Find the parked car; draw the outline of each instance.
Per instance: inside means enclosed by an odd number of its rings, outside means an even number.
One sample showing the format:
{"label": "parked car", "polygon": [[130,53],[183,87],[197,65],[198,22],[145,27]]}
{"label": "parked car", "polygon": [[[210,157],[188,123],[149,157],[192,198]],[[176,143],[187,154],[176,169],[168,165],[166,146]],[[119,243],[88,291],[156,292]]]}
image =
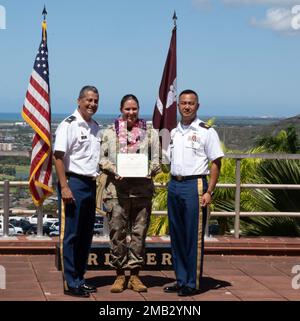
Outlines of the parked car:
{"label": "parked car", "polygon": [[103,225],[98,223],[95,223],[94,225],[94,229],[93,233],[97,235],[100,235],[103,231]]}
{"label": "parked car", "polygon": [[24,234],[23,231],[24,230],[20,227],[12,225],[14,224],[9,223],[9,227],[14,229],[15,234],[13,235],[18,235],[22,234],[20,235]]}
{"label": "parked car", "polygon": [[[9,223],[8,231],[8,235],[10,236],[17,235],[17,231],[16,231],[14,226],[10,224]],[[3,224],[4,223],[0,222],[0,235],[3,235]],[[23,232],[22,233],[23,235]]]}
{"label": "parked car", "polygon": [[103,216],[96,215],[95,218],[95,223],[103,224],[103,218],[104,220]]}
{"label": "parked car", "polygon": [[219,233],[220,227],[218,223],[213,223],[215,224],[210,224],[209,227],[209,235],[218,235]]}
{"label": "parked car", "polygon": [[29,220],[28,217],[24,216],[9,216],[9,220],[14,219],[12,220],[19,221],[24,220],[28,221]]}
{"label": "parked car", "polygon": [[59,230],[54,230],[50,232],[49,235],[50,236],[59,236]]}
{"label": "parked car", "polygon": [[24,219],[18,220],[14,218],[10,218],[9,221],[14,227],[18,227],[22,229],[23,233],[23,234],[27,234],[27,232],[32,226],[32,225],[28,220]]}
{"label": "parked car", "polygon": [[[48,223],[52,222],[50,223],[58,222],[58,218],[53,216],[54,215],[49,214],[45,214],[43,217],[43,224],[50,222]],[[29,218],[29,222],[32,224],[37,224],[37,214],[35,214],[30,217]]]}
{"label": "parked car", "polygon": [[50,226],[51,231],[59,231],[59,221],[58,221],[54,223]]}
{"label": "parked car", "polygon": [[[43,235],[50,235],[48,234],[52,231],[50,227],[53,223],[49,222],[45,222],[47,223],[43,224]],[[26,234],[37,234],[37,224],[32,224],[31,228],[28,230]]]}

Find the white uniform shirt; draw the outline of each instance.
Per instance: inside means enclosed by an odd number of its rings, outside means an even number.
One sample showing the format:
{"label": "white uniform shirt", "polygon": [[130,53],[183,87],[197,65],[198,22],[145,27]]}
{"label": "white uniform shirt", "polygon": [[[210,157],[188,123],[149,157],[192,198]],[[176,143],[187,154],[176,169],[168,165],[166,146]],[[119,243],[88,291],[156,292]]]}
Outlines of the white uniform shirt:
{"label": "white uniform shirt", "polygon": [[209,162],[225,155],[222,150],[217,132],[212,128],[205,128],[200,126],[201,120],[196,119],[184,130],[180,121],[177,126],[171,132],[171,141],[169,147],[169,153],[171,164],[171,174],[175,176],[178,175],[184,176],[195,175],[205,175],[209,174],[209,167],[208,169]]}
{"label": "white uniform shirt", "polygon": [[98,165],[100,154],[100,126],[93,120],[87,122],[83,119],[78,110],[76,109],[72,116],[76,117],[72,121],[70,117],[61,122],[56,131],[54,150],[57,151],[61,151],[65,153],[64,158],[64,164],[66,172],[70,172],[82,175],[95,177],[97,175]]}

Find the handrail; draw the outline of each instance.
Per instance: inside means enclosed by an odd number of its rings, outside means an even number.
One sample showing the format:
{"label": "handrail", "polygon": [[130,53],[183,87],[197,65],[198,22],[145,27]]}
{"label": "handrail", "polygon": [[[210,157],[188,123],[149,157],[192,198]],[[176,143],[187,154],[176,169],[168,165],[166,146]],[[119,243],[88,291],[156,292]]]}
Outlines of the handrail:
{"label": "handrail", "polygon": [[[255,184],[241,183],[241,175],[240,171],[241,161],[248,158],[255,159],[286,160],[300,160],[300,154],[241,154],[227,153],[224,158],[234,159],[236,163],[236,183],[219,183],[215,186],[218,188],[232,188],[236,189],[235,194],[235,212],[223,212],[211,211],[209,216],[235,217],[234,230],[234,234],[235,238],[239,238],[240,217],[255,216],[276,216],[281,217],[285,216],[294,217],[300,217],[300,212],[240,212],[240,199],[241,189],[277,189],[296,190],[300,190],[300,184]],[[27,210],[9,209],[9,186],[28,186],[28,182],[24,181],[0,181],[0,186],[4,186],[4,209],[0,210],[0,214],[3,214],[3,236],[8,235],[8,221],[9,213],[16,214],[29,214],[38,213],[38,236],[42,236],[42,208],[38,208],[37,210]],[[153,210],[152,215],[166,215],[168,211],[159,211]],[[168,184],[154,183],[156,188],[166,188]]]}
{"label": "handrail", "polygon": [[[241,175],[240,171],[241,167],[241,161],[244,159],[259,159],[282,160],[300,160],[300,154],[289,154],[281,153],[271,154],[267,153],[251,154],[227,153],[224,158],[234,159],[236,163],[236,183],[232,184],[224,183],[219,183],[215,186],[218,188],[236,188],[235,197],[235,212],[224,212],[210,211],[207,220],[207,224],[210,216],[231,216],[235,217],[234,228],[234,237],[239,239],[240,221],[240,217],[255,216],[276,216],[280,217],[285,216],[296,217],[300,217],[300,212],[240,212],[240,199],[241,189],[275,189],[298,190],[300,189],[300,184],[249,184],[241,183]],[[163,215],[162,211],[153,211],[152,214]],[[160,188],[164,187],[164,184],[155,184],[156,187]],[[164,214],[167,214],[167,211],[164,211]]]}

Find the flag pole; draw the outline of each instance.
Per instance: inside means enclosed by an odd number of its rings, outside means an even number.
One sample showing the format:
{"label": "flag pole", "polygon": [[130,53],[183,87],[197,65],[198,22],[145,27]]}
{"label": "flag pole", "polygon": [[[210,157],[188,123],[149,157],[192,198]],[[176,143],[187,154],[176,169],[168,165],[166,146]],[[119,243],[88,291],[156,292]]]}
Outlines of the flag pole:
{"label": "flag pole", "polygon": [[44,17],[44,22],[46,20],[47,12],[45,5],[44,4],[44,8],[42,14]]}
{"label": "flag pole", "polygon": [[[37,219],[37,233],[36,237],[40,239],[42,239],[44,238],[43,233],[43,205],[41,204],[39,205],[38,205],[36,209]],[[43,37],[43,41],[46,41],[46,32],[47,26],[46,21],[47,11],[45,5],[42,13],[43,17],[42,28]]]}
{"label": "flag pole", "polygon": [[173,18],[172,18],[174,22],[174,27],[177,27],[177,18],[178,20],[175,9],[174,11]]}
{"label": "flag pole", "polygon": [[167,158],[165,157],[170,141],[170,133],[172,129],[176,127],[177,123],[177,66],[176,31],[177,29],[176,24],[177,16],[175,10],[173,16],[174,25],[170,42],[169,48],[161,81],[159,88],[158,94],[154,108],[153,116],[152,120],[153,128],[158,130],[160,138],[161,144],[162,155],[161,156],[163,164],[166,164]]}
{"label": "flag pole", "polygon": [[23,119],[31,126],[35,133],[33,137],[29,181],[29,187],[33,201],[36,206],[37,222],[37,238],[43,238],[43,210],[42,206],[45,199],[49,197],[53,192],[52,181],[52,158],[51,135],[51,119],[50,96],[49,76],[48,53],[47,40],[46,21],[47,11],[45,5],[42,13],[43,17],[42,26],[42,38],[35,60],[24,102],[22,112]]}
{"label": "flag pole", "polygon": [[44,4],[44,8],[42,14],[44,17],[44,19],[42,23],[43,36],[43,40],[46,41],[46,30],[47,26],[46,21],[46,17],[48,13],[47,12],[45,5]]}

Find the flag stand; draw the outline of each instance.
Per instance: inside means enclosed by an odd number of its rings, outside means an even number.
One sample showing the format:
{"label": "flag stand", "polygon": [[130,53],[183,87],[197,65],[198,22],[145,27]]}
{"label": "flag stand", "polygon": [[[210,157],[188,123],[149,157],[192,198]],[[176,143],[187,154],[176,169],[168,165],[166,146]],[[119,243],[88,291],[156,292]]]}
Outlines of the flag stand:
{"label": "flag stand", "polygon": [[36,210],[37,216],[37,236],[38,238],[43,237],[43,208],[44,207],[40,206],[39,207],[38,206]]}
{"label": "flag stand", "polygon": [[37,220],[37,234],[35,235],[31,235],[26,238],[29,240],[39,240],[37,241],[44,240],[51,240],[51,237],[47,236],[48,235],[43,235],[43,209],[42,205],[41,205],[36,208]]}

